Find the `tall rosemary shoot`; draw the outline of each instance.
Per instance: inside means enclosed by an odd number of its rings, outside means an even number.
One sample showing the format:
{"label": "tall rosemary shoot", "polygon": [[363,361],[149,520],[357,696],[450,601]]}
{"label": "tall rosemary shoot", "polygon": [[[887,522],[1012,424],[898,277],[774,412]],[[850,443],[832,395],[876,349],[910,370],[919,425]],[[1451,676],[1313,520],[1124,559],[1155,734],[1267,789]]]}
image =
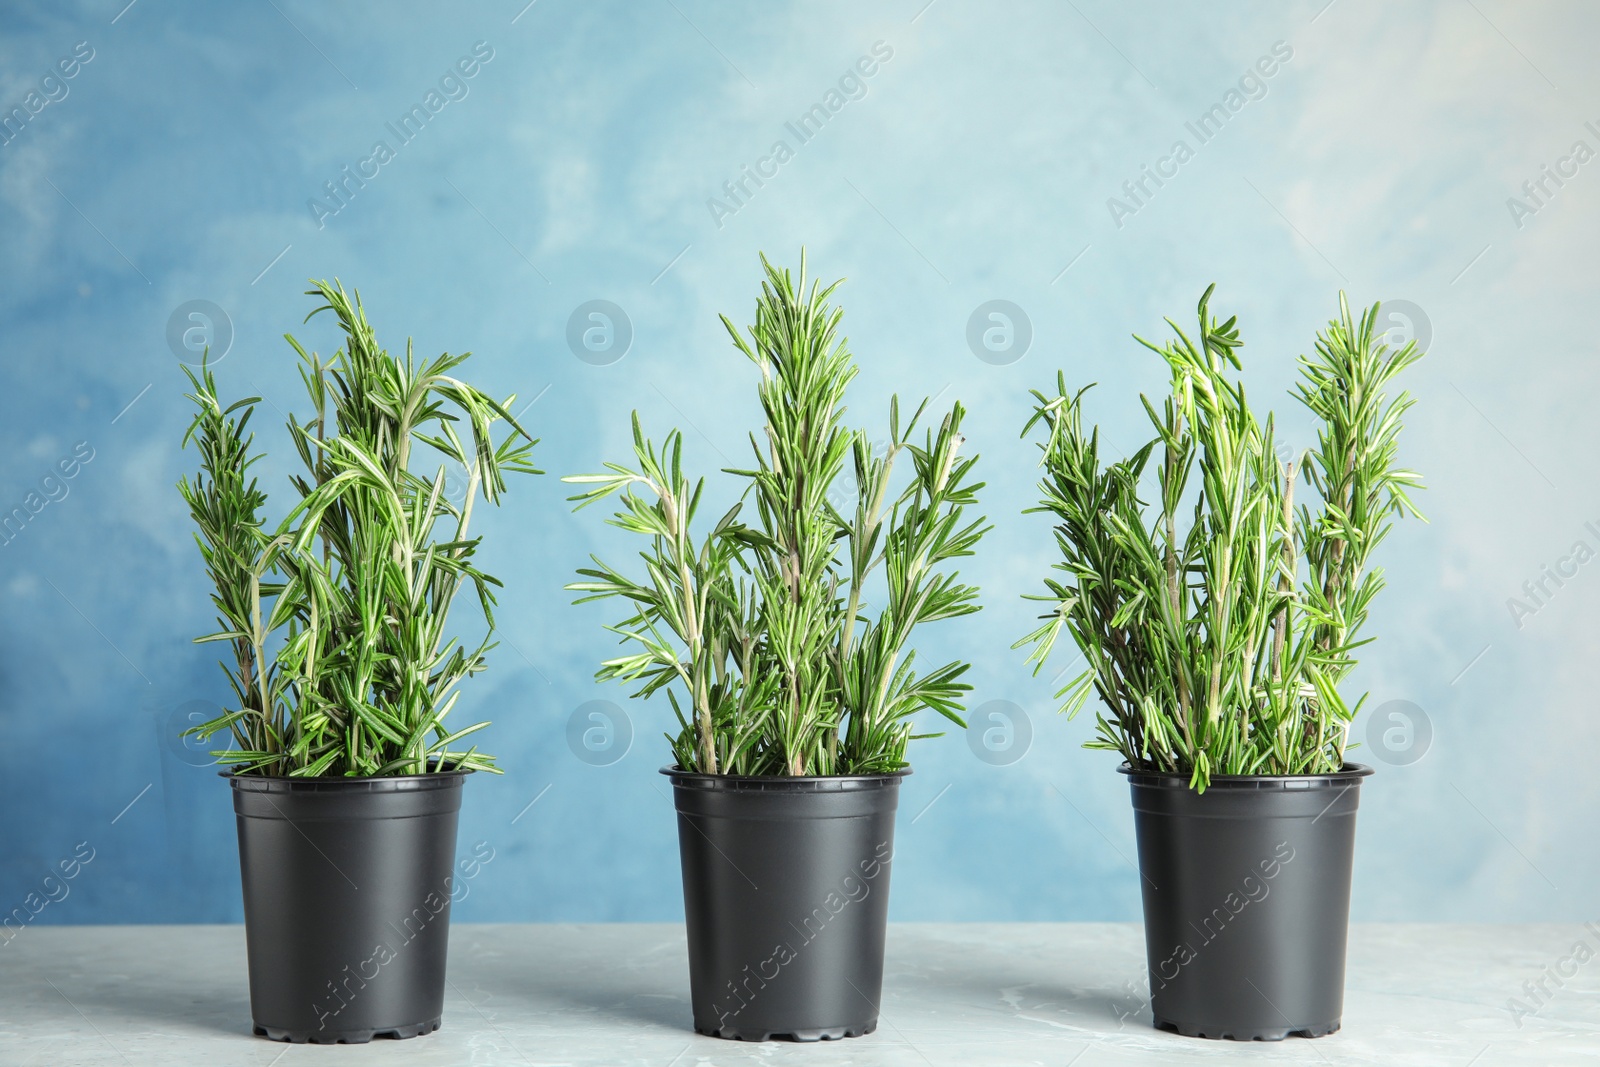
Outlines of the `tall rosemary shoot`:
{"label": "tall rosemary shoot", "polygon": [[[751,439],[754,466],[724,471],[745,483],[740,501],[698,539],[691,530],[705,483],[682,474],[682,434],[672,430],[658,451],[633,415],[634,466],[606,463],[609,473],[565,478],[590,487],[572,498],[580,508],[617,493],[621,507],[609,522],[648,538],[642,578],[632,578],[597,559],[570,586],[582,602],[621,596],[633,612],[611,628],[632,651],[603,663],[596,677],[639,683],[641,697],[666,688],[681,729],[668,737],[679,768],[713,774],[805,776],[886,773],[902,770],[915,712],[930,708],[959,725],[966,663],[951,662],[919,676],[909,642],[917,625],[978,611],[977,592],[942,565],[970,553],[987,528],[983,519],[964,523],[963,514],[983,484],[968,481],[977,457],[960,457],[962,408],[959,403],[913,444],[926,402],[902,425],[897,398],[890,403],[888,446],[875,448],[868,432],[844,425],[844,394],[857,369],[838,329],[843,312],[828,302],[839,284],[807,287],[803,253],[798,280],[761,257],[766,276],[753,325],[743,334],[724,316],[733,344],[762,372],[758,390],[764,423]],[[849,463],[853,472],[854,505],[834,487]],[[740,520],[753,504],[754,523]]]}
{"label": "tall rosemary shoot", "polygon": [[[1340,315],[1319,334],[1314,355],[1299,359],[1302,380],[1294,393],[1320,421],[1317,446],[1282,464],[1275,451],[1273,418],[1259,422],[1229,370],[1241,370],[1236,319],[1218,322],[1208,309],[1213,286],[1201,296],[1195,340],[1169,319],[1175,338],[1161,346],[1136,338],[1168,363],[1172,385],[1160,409],[1140,397],[1157,436],[1124,460],[1102,462],[1098,429],[1085,433],[1080,405],[1086,389],[1070,392],[1061,374],[1054,397],[1035,391],[1036,407],[1023,432],[1044,426],[1040,511],[1055,516],[1060,578],[1047,578],[1043,625],[1022,640],[1037,674],[1064,629],[1087,660],[1087,668],[1057,694],[1072,715],[1096,692],[1104,705],[1091,747],[1116,750],[1135,768],[1186,774],[1202,790],[1212,775],[1314,774],[1340,769],[1349,727],[1364,698],[1349,706],[1338,689],[1353,668],[1368,607],[1384,580],[1370,556],[1402,513],[1421,517],[1406,495],[1421,479],[1398,463],[1398,433],[1412,399],[1403,391],[1389,400],[1393,379],[1422,356],[1413,342],[1393,352],[1376,327],[1379,304],[1354,319],[1341,292]],[[1141,495],[1153,475],[1157,507],[1153,516]],[[1295,504],[1296,480],[1303,480],[1316,498]]]}
{"label": "tall rosemary shoot", "polygon": [[[291,415],[287,426],[304,470],[290,478],[299,500],[277,528],[268,531],[260,514],[267,499],[249,472],[259,458],[247,427],[259,397],[223,406],[210,368],[188,373],[197,412],[183,440],[199,447],[201,471],[178,484],[197,527],[196,538],[213,584],[219,631],[197,640],[228,643],[233,657],[223,663],[238,706],[188,732],[203,737],[227,729],[235,746],[212,754],[242,773],[282,776],[373,776],[455,769],[495,770],[492,756],[452,746],[488,723],[449,730],[444,721],[459,697],[459,682],[484,669],[492,641],[495,580],[472,562],[482,539],[469,534],[475,501],[498,505],[509,473],[532,473],[532,441],[508,411],[514,397],[499,402],[452,375],[468,354],[416,361],[408,341],[404,361],[380,347],[359,300],[335,283],[313,282],[320,304],[309,316],[332,310],[343,333],[344,347],[324,359],[285,335],[297,353],[313,413],[302,422]],[[462,585],[472,586],[488,625],[484,640],[470,649],[445,632],[449,612]],[[467,471],[467,493],[458,505],[444,491],[447,461]],[[416,452],[420,443],[439,461],[431,470]],[[504,421],[511,431],[496,444],[495,424]]]}

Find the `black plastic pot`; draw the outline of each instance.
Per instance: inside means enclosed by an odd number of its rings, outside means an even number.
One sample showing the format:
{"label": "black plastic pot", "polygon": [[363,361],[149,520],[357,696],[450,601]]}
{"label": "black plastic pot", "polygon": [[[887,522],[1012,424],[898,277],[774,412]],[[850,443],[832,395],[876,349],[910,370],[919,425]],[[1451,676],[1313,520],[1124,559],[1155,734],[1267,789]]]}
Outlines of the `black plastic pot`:
{"label": "black plastic pot", "polygon": [[1341,1025],[1354,835],[1361,779],[1373,771],[1349,763],[1339,773],[1310,776],[1214,776],[1203,795],[1189,788],[1186,776],[1138,772],[1122,766],[1130,780],[1138,845],[1154,1026],[1189,1036],[1246,1040],[1280,1040],[1289,1035],[1315,1037],[1333,1033]]}
{"label": "black plastic pot", "polygon": [[274,1040],[365,1043],[377,1036],[411,1037],[437,1030],[441,1025],[457,825],[465,772],[400,777],[292,779],[230,775],[238,828],[254,1032]]}
{"label": "black plastic pot", "polygon": [[901,775],[787,778],[710,776],[663,768],[673,780],[683,877],[694,1026],[702,1034],[744,1040],[783,1038],[806,1041],[859,1036],[875,1030],[879,1017],[894,823]]}

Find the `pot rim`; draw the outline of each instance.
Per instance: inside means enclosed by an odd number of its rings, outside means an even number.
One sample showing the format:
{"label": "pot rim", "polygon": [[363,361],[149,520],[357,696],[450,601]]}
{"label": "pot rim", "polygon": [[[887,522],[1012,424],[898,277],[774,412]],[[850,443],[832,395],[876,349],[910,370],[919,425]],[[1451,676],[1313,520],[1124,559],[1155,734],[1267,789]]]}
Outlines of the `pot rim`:
{"label": "pot rim", "polygon": [[217,773],[235,789],[250,792],[272,792],[276,793],[342,791],[393,792],[448,788],[463,781],[467,775],[477,773],[472,769],[463,769],[431,772],[423,774],[345,777],[341,776],[297,777],[244,774],[228,768]]}
{"label": "pot rim", "polygon": [[[1210,775],[1207,791],[1216,788],[1236,790],[1263,789],[1275,788],[1285,790],[1320,788],[1338,784],[1354,783],[1375,773],[1373,767],[1347,761],[1339,771],[1302,775]],[[1131,783],[1171,787],[1176,786],[1188,787],[1190,775],[1186,773],[1135,769],[1125,761],[1118,767],[1118,772],[1127,776]]]}
{"label": "pot rim", "polygon": [[862,775],[800,776],[765,775],[715,775],[683,770],[676,765],[665,765],[658,770],[679,786],[712,790],[728,790],[818,792],[851,790],[896,782],[913,773],[910,765],[895,772]]}

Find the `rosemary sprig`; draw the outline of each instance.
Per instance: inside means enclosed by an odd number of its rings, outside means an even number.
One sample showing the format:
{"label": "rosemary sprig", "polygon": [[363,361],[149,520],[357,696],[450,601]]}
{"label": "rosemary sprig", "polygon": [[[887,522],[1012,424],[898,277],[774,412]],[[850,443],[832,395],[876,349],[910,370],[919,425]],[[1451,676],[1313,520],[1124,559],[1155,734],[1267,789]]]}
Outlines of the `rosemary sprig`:
{"label": "rosemary sprig", "polygon": [[[223,406],[210,367],[188,373],[197,412],[183,440],[200,450],[201,471],[178,484],[197,528],[196,539],[213,583],[219,630],[197,641],[230,643],[233,659],[222,662],[238,706],[186,733],[206,738],[226,729],[234,746],[212,754],[241,773],[277,776],[365,776],[424,773],[444,769],[496,770],[492,756],[456,744],[488,723],[451,730],[445,723],[464,679],[484,669],[492,641],[496,580],[472,562],[481,539],[469,533],[475,501],[498,505],[510,473],[540,473],[530,464],[534,443],[510,413],[511,397],[500,403],[453,375],[468,354],[416,361],[409,342],[403,361],[380,347],[359,300],[336,282],[313,282],[319,305],[308,317],[333,311],[343,334],[344,347],[325,360],[290,337],[314,414],[287,424],[304,470],[290,479],[299,500],[275,530],[267,531],[261,514],[267,499],[248,471],[260,458],[247,427],[259,397]],[[489,626],[481,644],[467,649],[445,630],[455,595],[470,584]],[[458,505],[444,491],[447,462],[467,471],[467,492]],[[421,443],[440,461],[429,473],[414,451]],[[511,429],[497,444],[494,433],[501,421]]]}
{"label": "rosemary sprig", "polygon": [[[691,532],[704,484],[681,471],[682,436],[674,429],[658,451],[633,415],[634,466],[606,463],[608,472],[564,479],[588,487],[573,497],[578,509],[617,493],[621,506],[610,523],[648,538],[642,577],[633,578],[597,559],[569,587],[584,601],[621,597],[633,612],[611,628],[630,651],[601,665],[597,678],[637,682],[640,697],[666,688],[681,728],[668,736],[678,767],[703,773],[788,776],[888,773],[903,769],[915,713],[929,708],[961,726],[964,663],[951,662],[919,676],[909,642],[918,625],[976,612],[978,590],[959,583],[947,563],[972,552],[987,526],[962,518],[983,485],[969,480],[977,457],[961,457],[963,407],[958,403],[915,444],[926,402],[902,425],[898,400],[890,402],[888,448],[843,422],[845,390],[857,371],[838,329],[843,312],[828,302],[839,284],[807,287],[803,253],[798,280],[762,258],[765,277],[754,324],[744,333],[722,319],[737,349],[759,369],[763,428],[751,437],[753,467],[723,471],[744,483],[742,498],[701,538]],[[852,466],[855,506],[847,513],[835,504],[849,498],[835,486]]]}
{"label": "rosemary sprig", "polygon": [[[1229,370],[1241,370],[1236,319],[1218,322],[1208,309],[1213,287],[1201,297],[1194,340],[1169,319],[1175,338],[1161,346],[1138,340],[1165,360],[1171,373],[1171,389],[1160,410],[1140,397],[1157,436],[1124,460],[1102,463],[1098,430],[1085,432],[1080,404],[1085,390],[1070,391],[1059,373],[1054,397],[1035,391],[1036,407],[1022,434],[1043,425],[1041,504],[1029,511],[1051,513],[1062,558],[1039,600],[1052,605],[1039,628],[1020,640],[1037,675],[1062,632],[1069,633],[1088,665],[1056,695],[1072,715],[1096,692],[1104,705],[1091,746],[1118,751],[1135,768],[1184,773],[1202,790],[1212,774],[1325,774],[1343,765],[1349,725],[1362,704],[1348,705],[1338,690],[1354,666],[1359,633],[1384,578],[1370,556],[1402,513],[1422,518],[1407,495],[1421,480],[1398,463],[1398,433],[1412,400],[1406,392],[1387,398],[1394,378],[1422,356],[1413,342],[1393,352],[1376,329],[1379,304],[1354,319],[1341,292],[1340,315],[1319,334],[1314,356],[1299,358],[1302,380],[1294,394],[1321,422],[1317,447],[1280,464],[1275,452],[1273,418],[1258,421]],[[1152,517],[1141,495],[1153,457],[1158,509]],[[1294,502],[1297,475],[1317,494],[1314,504]]]}

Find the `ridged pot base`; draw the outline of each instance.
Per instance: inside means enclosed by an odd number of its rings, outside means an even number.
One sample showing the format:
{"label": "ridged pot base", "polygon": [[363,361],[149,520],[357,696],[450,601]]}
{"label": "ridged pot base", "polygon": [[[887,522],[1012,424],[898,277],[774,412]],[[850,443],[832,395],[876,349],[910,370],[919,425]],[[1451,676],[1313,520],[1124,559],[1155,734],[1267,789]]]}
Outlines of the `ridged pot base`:
{"label": "ridged pot base", "polygon": [[252,1029],[255,1035],[276,1041],[300,1044],[304,1043],[327,1044],[366,1044],[379,1037],[406,1039],[437,1031],[442,1026],[442,1016],[431,1021],[414,1025],[377,1029],[338,1031],[296,1031],[257,1025]]}
{"label": "ridged pot base", "polygon": [[1296,1029],[1282,1028],[1229,1028],[1218,1026],[1184,1025],[1154,1016],[1155,1029],[1195,1038],[1246,1041],[1282,1041],[1289,1037],[1315,1038],[1329,1035],[1341,1029],[1341,1019],[1324,1025],[1305,1027]]}
{"label": "ridged pot base", "polygon": [[733,1040],[750,1041],[789,1040],[800,1042],[828,1041],[863,1036],[876,1031],[877,1025],[875,1020],[858,1027],[846,1027],[819,1029],[793,1030],[785,1032],[758,1032],[745,1033],[731,1027],[725,1027],[715,1030],[703,1029],[696,1023],[696,1032],[707,1036]]}

